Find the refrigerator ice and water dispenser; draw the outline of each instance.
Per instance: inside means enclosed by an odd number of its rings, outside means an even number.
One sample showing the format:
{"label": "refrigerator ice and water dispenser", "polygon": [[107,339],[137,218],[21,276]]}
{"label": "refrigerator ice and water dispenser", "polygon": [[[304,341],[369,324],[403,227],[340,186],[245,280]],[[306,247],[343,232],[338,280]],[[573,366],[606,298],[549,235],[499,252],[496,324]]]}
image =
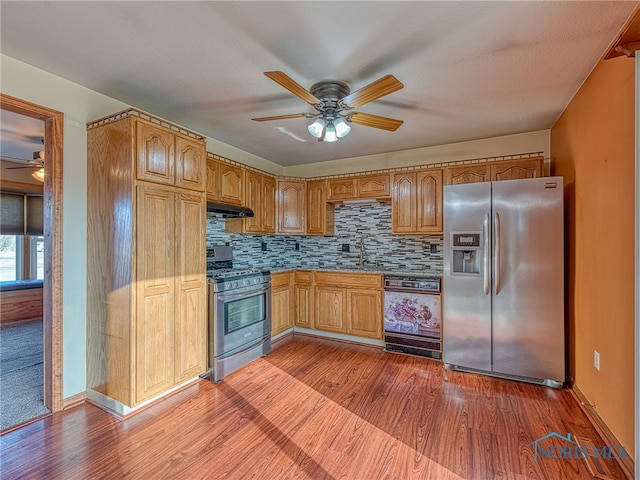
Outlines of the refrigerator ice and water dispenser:
{"label": "refrigerator ice and water dispenser", "polygon": [[480,276],[481,272],[480,264],[481,260],[481,232],[451,232],[451,275],[461,275]]}

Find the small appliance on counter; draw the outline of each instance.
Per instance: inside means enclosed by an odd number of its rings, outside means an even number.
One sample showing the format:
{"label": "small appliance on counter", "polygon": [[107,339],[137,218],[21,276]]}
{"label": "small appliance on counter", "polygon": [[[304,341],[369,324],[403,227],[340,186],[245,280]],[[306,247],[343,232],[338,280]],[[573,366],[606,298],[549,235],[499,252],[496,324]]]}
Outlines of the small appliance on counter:
{"label": "small appliance on counter", "polygon": [[254,269],[234,269],[232,246],[218,245],[207,249],[208,305],[208,349],[209,369],[202,377],[218,382],[225,376],[245,365],[251,361],[266,355],[271,351],[271,276],[269,271]]}
{"label": "small appliance on counter", "polygon": [[441,340],[441,279],[436,277],[417,276],[385,275],[384,282],[384,328],[385,350],[395,352],[406,353],[440,359],[442,355]]}

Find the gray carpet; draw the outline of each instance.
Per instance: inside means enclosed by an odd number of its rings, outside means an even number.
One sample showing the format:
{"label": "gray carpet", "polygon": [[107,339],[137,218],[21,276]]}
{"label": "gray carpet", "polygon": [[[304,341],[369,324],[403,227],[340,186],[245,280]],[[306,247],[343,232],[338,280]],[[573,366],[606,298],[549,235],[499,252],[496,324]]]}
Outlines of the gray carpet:
{"label": "gray carpet", "polygon": [[42,319],[36,319],[0,325],[0,430],[13,426],[49,412],[43,402],[43,340]]}

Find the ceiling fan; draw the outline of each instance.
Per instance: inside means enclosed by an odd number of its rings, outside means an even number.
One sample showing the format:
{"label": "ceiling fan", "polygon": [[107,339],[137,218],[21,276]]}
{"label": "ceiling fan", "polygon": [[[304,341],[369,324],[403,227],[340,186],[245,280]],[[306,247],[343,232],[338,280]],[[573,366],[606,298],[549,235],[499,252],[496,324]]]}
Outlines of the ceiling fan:
{"label": "ceiling fan", "polygon": [[403,88],[403,84],[392,75],[386,75],[352,93],[346,83],[335,80],[324,80],[314,84],[307,90],[281,71],[263,72],[268,77],[315,108],[316,113],[299,113],[265,117],[253,118],[254,121],[267,121],[288,119],[304,117],[317,119],[308,128],[309,132],[320,141],[334,142],[348,134],[350,130],[350,123],[391,131],[395,131],[402,125],[403,121],[387,117],[352,111],[352,110]]}
{"label": "ceiling fan", "polygon": [[38,169],[32,173],[32,176],[39,181],[44,182],[44,151],[34,151],[33,154],[33,159],[27,160],[10,157],[2,157],[5,159],[10,160],[18,160],[25,163],[24,165],[12,167],[6,167],[6,170],[36,168],[34,169]]}

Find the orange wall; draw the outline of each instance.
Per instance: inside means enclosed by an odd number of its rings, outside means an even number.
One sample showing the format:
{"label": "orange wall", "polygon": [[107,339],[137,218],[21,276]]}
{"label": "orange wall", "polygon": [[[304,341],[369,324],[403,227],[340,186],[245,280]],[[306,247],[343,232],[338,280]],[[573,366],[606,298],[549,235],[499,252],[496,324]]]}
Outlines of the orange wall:
{"label": "orange wall", "polygon": [[[568,360],[569,374],[575,385],[595,407],[595,411],[632,456],[634,449],[634,178],[634,137],[635,133],[634,98],[634,59],[620,58],[602,61],[598,64],[551,130],[552,174],[565,176],[567,256],[566,262],[567,274]],[[600,372],[593,365],[594,349],[600,353]]]}

